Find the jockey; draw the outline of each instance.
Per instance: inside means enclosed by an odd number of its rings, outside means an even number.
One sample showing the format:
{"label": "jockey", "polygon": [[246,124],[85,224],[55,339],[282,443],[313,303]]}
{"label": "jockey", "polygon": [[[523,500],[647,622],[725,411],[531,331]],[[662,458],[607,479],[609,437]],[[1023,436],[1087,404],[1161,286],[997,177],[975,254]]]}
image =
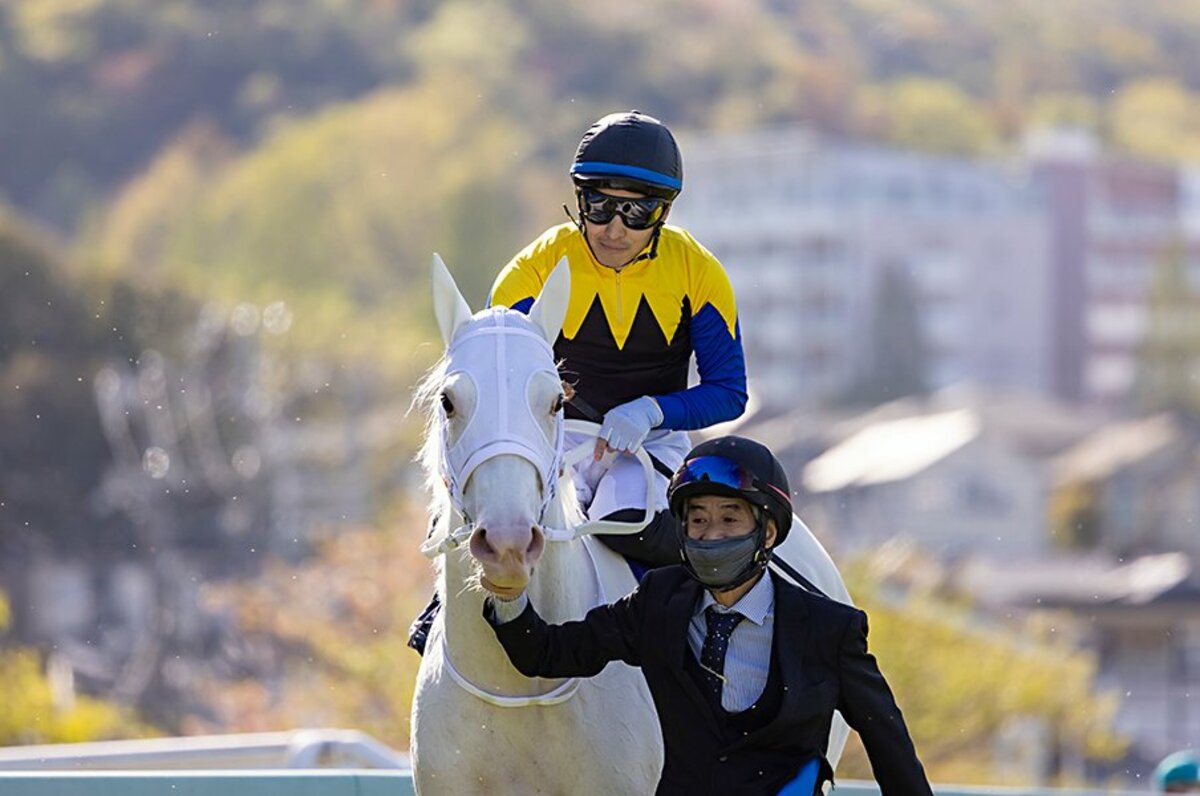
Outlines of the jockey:
{"label": "jockey", "polygon": [[[686,432],[740,417],[747,401],[745,364],[733,290],[722,264],[684,229],[666,224],[671,205],[682,189],[682,157],[673,135],[661,121],[635,110],[601,117],[583,134],[570,169],[579,219],[550,228],[515,256],[498,274],[487,302],[527,312],[561,257],[569,261],[571,293],[561,335],[552,343],[572,397],[566,408],[566,417],[600,422],[593,458],[578,465],[573,472],[577,495],[588,518],[632,522],[645,515],[645,474],[632,453],[642,446],[670,472],[680,465],[691,444]],[[608,546],[628,558],[638,576],[650,568],[679,562],[675,523],[666,507],[667,475],[657,474],[659,498],[648,526],[640,534],[599,536]],[[437,606],[435,599],[413,626],[409,645],[420,651]],[[689,363],[694,354],[700,383],[688,388]],[[570,433],[565,442],[568,450],[587,439]]]}
{"label": "jockey", "polygon": [[[641,445],[673,471],[691,446],[686,430],[700,429],[741,416],[747,400],[745,364],[733,290],[722,264],[684,229],[666,224],[671,205],[682,189],[682,158],[672,133],[660,121],[636,110],[602,117],[582,135],[571,169],[579,220],[549,228],[501,269],[488,301],[527,312],[557,262],[566,255],[570,265],[571,295],[562,333],[553,346],[565,379],[575,392],[566,409],[567,417],[601,422],[594,457],[574,472],[579,501],[591,519],[637,520],[645,509],[645,475],[632,453]],[[661,498],[654,519],[641,535],[599,537],[611,547],[645,568],[678,562],[674,526],[665,505],[666,476],[659,476]],[[694,353],[700,384],[688,388],[688,368]],[[577,437],[567,439],[568,449],[583,441]]]}

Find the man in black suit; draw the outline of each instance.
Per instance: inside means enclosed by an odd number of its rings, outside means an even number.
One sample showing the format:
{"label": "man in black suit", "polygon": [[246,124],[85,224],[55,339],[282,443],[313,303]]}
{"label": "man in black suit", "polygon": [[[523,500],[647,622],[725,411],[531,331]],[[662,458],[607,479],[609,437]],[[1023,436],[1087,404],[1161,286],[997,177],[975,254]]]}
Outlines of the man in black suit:
{"label": "man in black suit", "polygon": [[682,565],[649,571],[635,591],[615,603],[594,608],[580,621],[548,626],[537,614],[524,592],[489,595],[484,612],[515,667],[528,677],[594,676],[614,659],[642,667],[659,716],[665,747],[664,767],[657,794],[775,794],[787,786],[792,794],[801,782],[815,793],[833,775],[824,755],[835,709],[860,734],[883,796],[924,796],[932,793],[896,702],[867,646],[867,617],[863,612],[798,587],[766,570],[773,547],[787,536],[792,520],[790,493],[783,468],[767,448],[752,440],[730,436],[708,441],[694,448],[672,479],[668,493],[671,513],[678,521]]}

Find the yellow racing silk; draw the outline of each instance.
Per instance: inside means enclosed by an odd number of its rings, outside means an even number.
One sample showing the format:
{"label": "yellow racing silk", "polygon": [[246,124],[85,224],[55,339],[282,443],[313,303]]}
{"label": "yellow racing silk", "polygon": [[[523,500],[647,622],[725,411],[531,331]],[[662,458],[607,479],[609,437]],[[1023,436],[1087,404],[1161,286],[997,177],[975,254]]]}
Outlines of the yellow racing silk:
{"label": "yellow racing silk", "polygon": [[[647,394],[656,397],[665,414],[661,429],[695,429],[740,416],[746,401],[745,367],[732,286],[721,263],[685,230],[671,226],[662,227],[656,257],[631,263],[619,272],[597,263],[579,229],[571,223],[550,228],[512,259],[497,276],[488,303],[527,311],[558,261],[565,256],[570,264],[571,294],[562,332],[555,344],[555,353],[563,362],[563,374],[582,397],[600,412]],[[689,389],[687,385],[689,359],[695,353],[701,384]]]}

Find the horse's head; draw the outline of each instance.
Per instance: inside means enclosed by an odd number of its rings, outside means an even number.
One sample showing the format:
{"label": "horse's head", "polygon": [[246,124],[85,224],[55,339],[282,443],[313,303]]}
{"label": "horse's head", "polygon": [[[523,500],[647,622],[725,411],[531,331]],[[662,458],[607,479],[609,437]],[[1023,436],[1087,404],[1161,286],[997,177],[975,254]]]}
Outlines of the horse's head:
{"label": "horse's head", "polygon": [[450,499],[469,527],[469,548],[490,587],[500,592],[524,588],[546,543],[542,526],[554,501],[562,463],[564,393],[551,347],[562,326],[569,293],[569,271],[565,258],[555,268],[528,315],[499,306],[472,314],[440,257],[434,256],[434,310],[447,348],[430,433],[437,435],[439,476],[449,491]]}

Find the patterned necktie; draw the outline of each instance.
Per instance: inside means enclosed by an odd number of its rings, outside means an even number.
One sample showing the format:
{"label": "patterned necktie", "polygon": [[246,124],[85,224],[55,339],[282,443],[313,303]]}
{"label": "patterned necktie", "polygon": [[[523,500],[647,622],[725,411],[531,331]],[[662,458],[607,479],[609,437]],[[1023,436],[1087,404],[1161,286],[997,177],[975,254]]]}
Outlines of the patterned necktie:
{"label": "patterned necktie", "polygon": [[706,610],[707,631],[702,648],[700,658],[705,683],[719,704],[725,660],[730,638],[734,629],[744,616],[737,612],[718,612],[715,606],[709,606]]}

